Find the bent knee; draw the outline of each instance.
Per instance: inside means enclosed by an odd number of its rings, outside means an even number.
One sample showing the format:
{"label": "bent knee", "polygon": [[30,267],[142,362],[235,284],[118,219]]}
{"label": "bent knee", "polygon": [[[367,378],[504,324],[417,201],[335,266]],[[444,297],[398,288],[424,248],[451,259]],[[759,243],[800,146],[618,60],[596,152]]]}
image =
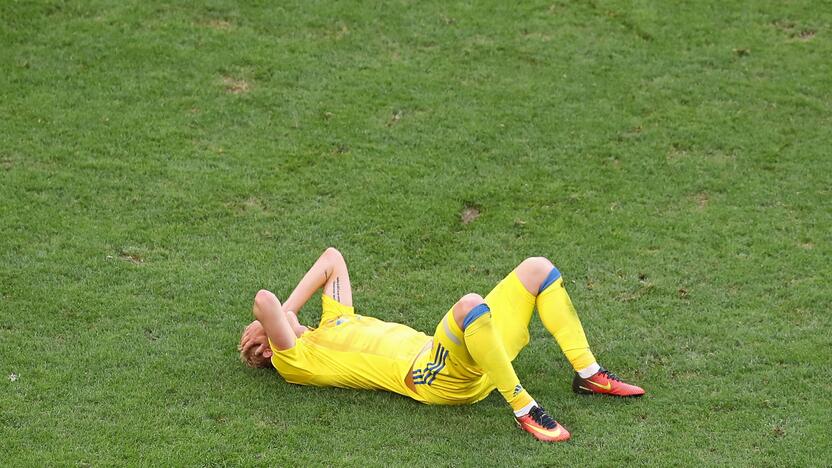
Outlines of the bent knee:
{"label": "bent knee", "polygon": [[469,313],[478,306],[485,303],[484,299],[481,295],[474,293],[468,293],[460,298],[454,306],[452,310],[453,312],[454,319],[458,326],[462,329],[466,318]]}
{"label": "bent knee", "polygon": [[520,267],[532,274],[547,275],[555,265],[547,258],[540,256],[535,257],[530,257],[521,262]]}
{"label": "bent knee", "polygon": [[518,265],[515,271],[522,284],[531,294],[536,295],[539,293],[541,285],[555,268],[552,262],[548,259],[544,257],[529,257]]}
{"label": "bent knee", "polygon": [[455,306],[455,309],[459,309],[461,313],[466,314],[474,308],[479,305],[485,303],[484,299],[481,295],[474,293],[469,293],[462,296]]}

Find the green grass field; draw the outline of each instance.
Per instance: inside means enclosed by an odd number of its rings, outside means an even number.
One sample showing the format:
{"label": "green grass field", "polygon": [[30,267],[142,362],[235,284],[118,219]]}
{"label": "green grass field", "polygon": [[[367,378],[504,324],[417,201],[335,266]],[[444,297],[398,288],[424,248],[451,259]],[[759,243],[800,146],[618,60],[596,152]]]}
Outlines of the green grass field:
{"label": "green grass field", "polygon": [[[263,2],[49,1],[1,1],[0,5],[0,464],[7,466],[80,465],[619,465],[828,465],[832,449],[829,401],[832,257],[832,5],[825,1],[578,1],[458,3],[436,2]],[[530,345],[514,364],[524,384],[574,435],[568,444],[544,445],[517,431],[499,393],[469,407],[427,407],[392,394],[289,386],[274,372],[245,369],[235,350],[256,290],[265,287],[284,297],[322,249],[336,245],[350,263],[357,311],[431,332],[441,316],[463,292],[485,293],[522,258],[544,254],[560,266],[600,363],[647,388],[649,395],[635,402],[579,397],[570,393],[571,368],[535,317]],[[316,323],[320,304],[314,298],[300,318]]]}

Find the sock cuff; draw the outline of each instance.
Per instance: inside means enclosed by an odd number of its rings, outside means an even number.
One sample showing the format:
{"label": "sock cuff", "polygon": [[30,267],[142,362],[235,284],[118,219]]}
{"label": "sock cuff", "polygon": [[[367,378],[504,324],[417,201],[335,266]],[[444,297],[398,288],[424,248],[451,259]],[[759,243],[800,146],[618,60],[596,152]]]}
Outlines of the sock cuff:
{"label": "sock cuff", "polygon": [[521,408],[517,409],[514,409],[514,413],[517,418],[524,416],[529,413],[532,408],[538,405],[536,401],[534,399],[530,399],[532,400],[527,404]]}
{"label": "sock cuff", "polygon": [[564,353],[576,371],[585,369],[598,362],[589,348],[583,348],[581,349],[575,349],[564,351]]}
{"label": "sock cuff", "polygon": [[507,399],[507,403],[511,406],[513,411],[520,411],[525,410],[525,414],[531,409],[532,403],[536,404],[534,400],[529,393],[518,384],[517,387],[521,388],[520,392],[514,395],[509,399]]}
{"label": "sock cuff", "polygon": [[490,311],[489,305],[482,303],[473,308],[466,316],[463,322],[462,327],[462,332],[472,323],[477,319]]}
{"label": "sock cuff", "polygon": [[547,277],[543,282],[539,288],[538,295],[548,288],[554,282],[561,277],[561,273],[557,268],[553,266],[552,270]]}
{"label": "sock cuff", "polygon": [[585,379],[590,377],[600,371],[601,367],[597,362],[593,362],[593,363],[586,367],[578,369],[576,371],[580,377]]}

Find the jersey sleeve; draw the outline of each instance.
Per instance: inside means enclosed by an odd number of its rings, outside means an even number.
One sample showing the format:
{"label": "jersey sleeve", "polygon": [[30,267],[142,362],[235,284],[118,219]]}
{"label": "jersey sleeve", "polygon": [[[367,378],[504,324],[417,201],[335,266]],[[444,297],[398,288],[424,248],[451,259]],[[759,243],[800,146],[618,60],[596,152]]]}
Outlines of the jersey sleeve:
{"label": "jersey sleeve", "polygon": [[342,316],[350,315],[354,315],[355,313],[354,307],[342,304],[326,294],[322,294],[322,312],[319,326],[323,326],[327,322]]}
{"label": "jersey sleeve", "polygon": [[295,345],[291,348],[279,351],[269,339],[270,346],[273,353],[271,360],[272,364],[281,376],[289,383],[302,384],[309,384],[312,374],[310,371],[309,353],[305,343],[301,340],[296,340]]}

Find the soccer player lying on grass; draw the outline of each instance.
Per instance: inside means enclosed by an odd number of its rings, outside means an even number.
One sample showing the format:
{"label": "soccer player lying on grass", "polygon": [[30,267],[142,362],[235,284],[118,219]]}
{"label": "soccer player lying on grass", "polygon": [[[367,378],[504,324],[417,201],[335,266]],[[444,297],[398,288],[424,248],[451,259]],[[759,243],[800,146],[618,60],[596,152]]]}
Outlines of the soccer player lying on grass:
{"label": "soccer player lying on grass", "polygon": [[[330,247],[321,255],[283,304],[268,290],[260,290],[255,297],[253,311],[256,319],[244,330],[239,347],[242,360],[252,367],[274,367],[287,382],[308,385],[388,390],[427,404],[470,404],[484,399],[496,388],[513,409],[518,426],[538,439],[551,442],[568,440],[570,433],[550,417],[522,386],[512,366],[512,361],[529,341],[528,326],[535,307],[544,325],[553,336],[576,371],[572,385],[573,391],[580,394],[603,394],[624,397],[644,395],[642,388],[628,384],[598,365],[590,349],[579,319],[564,286],[560,273],[547,258],[537,257],[525,259],[484,298],[476,294],[466,294],[445,314],[431,337],[403,325],[355,314],[347,266],[341,254]],[[316,329],[301,325],[296,315],[312,295],[323,286],[321,319]]]}

